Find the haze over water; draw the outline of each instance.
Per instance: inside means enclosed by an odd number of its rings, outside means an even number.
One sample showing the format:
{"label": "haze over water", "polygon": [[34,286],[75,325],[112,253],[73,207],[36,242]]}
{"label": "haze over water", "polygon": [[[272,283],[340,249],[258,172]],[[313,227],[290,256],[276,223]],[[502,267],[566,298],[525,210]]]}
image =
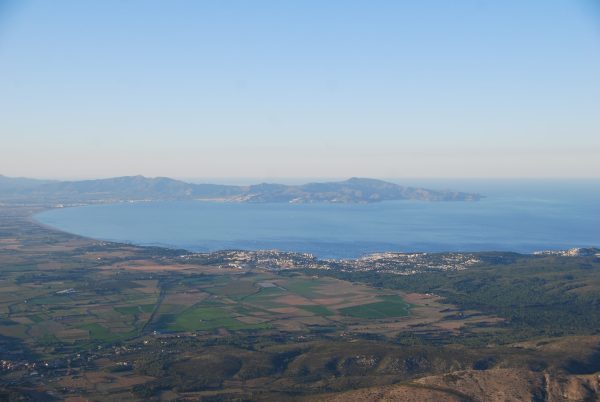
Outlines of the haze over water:
{"label": "haze over water", "polygon": [[[224,249],[278,249],[286,251],[309,252],[323,258],[352,258],[376,251],[411,251],[432,252],[455,251],[511,251],[529,253],[537,250],[600,246],[600,184],[599,180],[557,181],[455,180],[451,182],[419,180],[418,184],[432,188],[450,188],[461,191],[478,191],[486,197],[480,202],[432,202],[402,201],[367,204],[259,204],[202,202],[198,201],[127,203],[56,209],[37,214],[38,221],[65,231],[93,238],[138,244],[173,247],[202,252]],[[403,184],[416,184],[404,179]]]}

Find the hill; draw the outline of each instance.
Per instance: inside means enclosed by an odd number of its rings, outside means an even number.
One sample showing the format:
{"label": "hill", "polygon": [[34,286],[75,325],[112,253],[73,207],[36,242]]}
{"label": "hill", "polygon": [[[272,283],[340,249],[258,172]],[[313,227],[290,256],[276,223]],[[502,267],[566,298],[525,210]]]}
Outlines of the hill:
{"label": "hill", "polygon": [[265,183],[247,186],[240,186],[190,183],[165,177],[149,178],[141,176],[129,176],[95,180],[47,182],[30,179],[19,179],[0,176],[0,187],[3,191],[0,197],[4,199],[33,199],[49,202],[103,202],[137,200],[177,200],[196,199],[221,201],[263,203],[270,202],[303,203],[323,202],[328,203],[367,203],[391,200],[452,201],[474,201],[482,198],[479,194],[409,187],[376,179],[354,178],[338,182],[309,183],[302,185],[289,185]]}
{"label": "hill", "polygon": [[259,201],[263,202],[282,201],[295,203],[318,202],[343,203],[364,203],[391,200],[451,201],[471,201],[480,199],[480,195],[468,193],[449,191],[438,191],[421,188],[407,187],[380,180],[364,178],[352,178],[345,181],[335,182],[311,183],[298,186],[279,186],[266,188],[255,186],[251,186],[248,196],[249,201]]}
{"label": "hill", "polygon": [[16,191],[28,188],[39,186],[43,184],[51,183],[52,181],[48,180],[44,180],[25,178],[20,177],[16,178],[8,177],[0,174],[0,191],[6,192],[7,191]]}

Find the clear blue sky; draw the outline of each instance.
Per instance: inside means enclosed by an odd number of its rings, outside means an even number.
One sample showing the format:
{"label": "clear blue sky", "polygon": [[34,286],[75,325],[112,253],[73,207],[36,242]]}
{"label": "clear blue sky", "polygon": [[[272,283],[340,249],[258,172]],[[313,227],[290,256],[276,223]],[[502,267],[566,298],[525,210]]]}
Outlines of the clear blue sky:
{"label": "clear blue sky", "polygon": [[15,176],[56,177],[101,177],[136,174],[182,177],[336,177],[359,176],[388,177],[600,177],[600,8],[595,0],[446,0],[382,1],[378,0],[166,1],[0,0],[0,174]]}

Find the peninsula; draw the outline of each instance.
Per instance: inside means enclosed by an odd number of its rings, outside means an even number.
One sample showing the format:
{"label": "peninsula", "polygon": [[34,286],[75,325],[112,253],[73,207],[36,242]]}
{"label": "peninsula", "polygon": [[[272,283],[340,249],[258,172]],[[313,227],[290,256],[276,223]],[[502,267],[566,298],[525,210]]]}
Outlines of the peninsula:
{"label": "peninsula", "polygon": [[436,190],[414,187],[408,187],[381,180],[365,178],[353,178],[337,182],[318,182],[299,185],[291,185],[264,183],[245,186],[191,183],[164,177],[150,178],[142,176],[128,176],[104,179],[76,181],[52,181],[5,177],[0,175],[0,201],[17,201],[21,199],[66,203],[81,202],[85,203],[145,200],[203,200],[233,202],[266,203],[367,203],[396,200],[443,201],[478,201],[482,196],[478,194],[445,190]]}

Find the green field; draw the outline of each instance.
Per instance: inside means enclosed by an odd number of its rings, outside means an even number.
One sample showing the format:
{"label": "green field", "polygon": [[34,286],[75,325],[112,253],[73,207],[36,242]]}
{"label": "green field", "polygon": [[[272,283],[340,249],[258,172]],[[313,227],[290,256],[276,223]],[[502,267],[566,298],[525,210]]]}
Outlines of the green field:
{"label": "green field", "polygon": [[302,309],[312,313],[316,315],[323,316],[329,316],[334,314],[332,311],[325,307],[320,305],[306,305],[304,306],[298,306]]}
{"label": "green field", "polygon": [[109,329],[97,323],[90,323],[88,324],[84,324],[79,326],[79,328],[84,329],[89,331],[90,337],[94,339],[108,342],[120,338],[111,333]]}
{"label": "green field", "polygon": [[143,313],[151,313],[153,310],[155,306],[154,304],[146,304],[142,305],[137,305],[127,306],[115,307],[114,309],[118,312],[125,315]]}
{"label": "green field", "polygon": [[224,328],[230,330],[263,329],[270,327],[265,324],[247,324],[235,319],[231,311],[225,308],[213,307],[193,307],[176,316],[173,322],[165,328],[173,331],[188,331],[211,330],[219,328]]}
{"label": "green field", "polygon": [[360,318],[375,319],[381,319],[395,317],[400,317],[408,315],[410,312],[410,304],[406,303],[404,300],[397,296],[380,296],[383,301],[343,308],[338,311],[344,315]]}

